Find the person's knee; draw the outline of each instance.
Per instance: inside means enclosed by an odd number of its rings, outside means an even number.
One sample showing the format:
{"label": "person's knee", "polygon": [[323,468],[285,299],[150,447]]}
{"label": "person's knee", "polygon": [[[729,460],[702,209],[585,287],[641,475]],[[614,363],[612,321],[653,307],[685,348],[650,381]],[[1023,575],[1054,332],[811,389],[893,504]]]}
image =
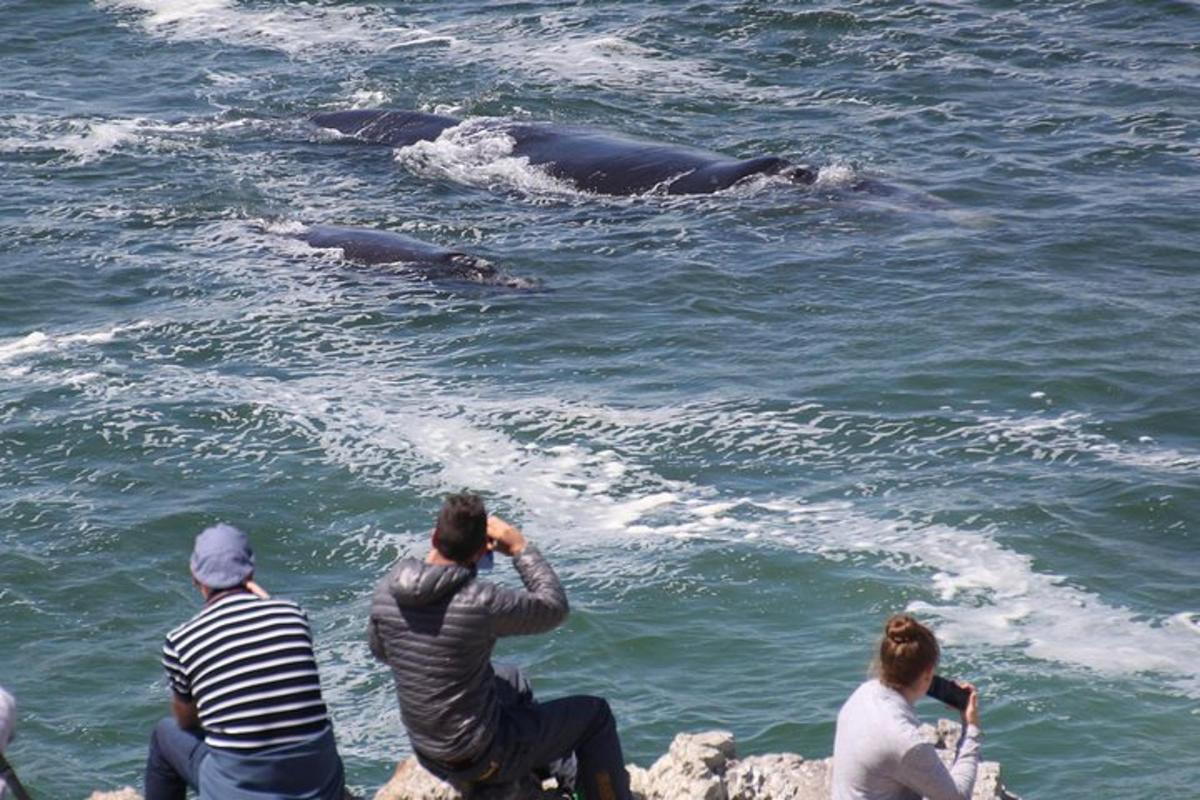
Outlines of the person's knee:
{"label": "person's knee", "polygon": [[597,714],[606,718],[613,718],[613,713],[610,704],[605,698],[597,697],[591,697],[588,699],[592,700],[595,705]]}
{"label": "person's knee", "polygon": [[155,750],[162,750],[165,742],[180,729],[174,717],[165,717],[158,722],[154,727],[151,734],[151,748]]}
{"label": "person's knee", "polygon": [[593,725],[601,728],[616,727],[615,717],[608,701],[604,698],[592,696],[583,696],[579,699],[586,703],[589,710],[589,714],[593,721]]}

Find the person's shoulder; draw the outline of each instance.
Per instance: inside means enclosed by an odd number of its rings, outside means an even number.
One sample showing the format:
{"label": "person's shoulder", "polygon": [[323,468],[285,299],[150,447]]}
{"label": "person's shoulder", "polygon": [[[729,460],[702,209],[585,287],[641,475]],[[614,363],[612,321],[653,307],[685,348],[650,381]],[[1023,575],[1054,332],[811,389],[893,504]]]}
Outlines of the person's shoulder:
{"label": "person's shoulder", "polygon": [[451,601],[451,609],[462,612],[489,613],[510,606],[522,594],[523,590],[476,575],[462,586]]}
{"label": "person's shoulder", "polygon": [[201,609],[185,622],[170,631],[166,636],[168,644],[177,642],[188,637],[191,633],[235,623],[244,617],[245,613],[260,613],[264,611],[306,616],[299,604],[292,600],[278,597],[262,598],[252,594],[238,594],[218,601]]}
{"label": "person's shoulder", "polygon": [[378,580],[375,586],[375,593],[391,594],[393,589],[406,573],[411,573],[415,571],[420,571],[423,561],[411,555],[406,555],[393,562]]}
{"label": "person's shoulder", "polygon": [[843,703],[839,711],[839,718],[846,718],[852,716],[859,716],[868,711],[876,704],[873,696],[875,691],[873,685],[877,681],[869,680],[860,684]]}
{"label": "person's shoulder", "polygon": [[168,631],[165,638],[168,643],[174,643],[187,636],[188,633],[204,620],[209,610],[209,607],[203,607],[185,621]]}
{"label": "person's shoulder", "polygon": [[304,613],[302,608],[297,601],[286,598],[273,597],[265,598],[261,598],[255,597],[253,602],[257,603],[259,608],[267,608]]}
{"label": "person's shoulder", "polygon": [[863,718],[869,718],[872,726],[878,729],[880,734],[886,732],[898,735],[900,742],[907,741],[910,731],[916,734],[915,712],[902,695],[885,685],[877,679],[870,679],[859,686],[842,707],[842,714]]}
{"label": "person's shoulder", "polygon": [[868,679],[860,684],[851,694],[844,705],[848,706],[878,703],[879,699],[881,685],[877,679]]}

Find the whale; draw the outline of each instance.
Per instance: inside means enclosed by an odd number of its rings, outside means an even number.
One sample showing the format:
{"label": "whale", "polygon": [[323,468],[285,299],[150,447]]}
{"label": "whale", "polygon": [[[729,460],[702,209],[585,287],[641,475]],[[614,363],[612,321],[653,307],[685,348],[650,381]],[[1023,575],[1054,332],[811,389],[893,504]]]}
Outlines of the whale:
{"label": "whale", "polygon": [[[529,163],[583,191],[603,195],[635,195],[657,190],[672,195],[705,194],[720,191],[754,175],[777,175],[797,184],[808,185],[816,181],[817,170],[771,155],[742,159],[692,147],[637,139],[623,135],[549,123],[485,118],[473,121],[484,128],[508,135],[514,141],[512,155],[528,158]],[[435,140],[445,131],[463,124],[463,120],[452,116],[403,110],[358,109],[313,114],[311,122],[357,141],[399,147]]]}
{"label": "whale", "polygon": [[376,229],[319,224],[315,224],[294,235],[316,249],[339,249],[347,261],[367,265],[396,265],[404,271],[415,273],[439,282],[467,283],[519,289],[536,288],[536,282],[508,275],[483,258],[397,233]]}

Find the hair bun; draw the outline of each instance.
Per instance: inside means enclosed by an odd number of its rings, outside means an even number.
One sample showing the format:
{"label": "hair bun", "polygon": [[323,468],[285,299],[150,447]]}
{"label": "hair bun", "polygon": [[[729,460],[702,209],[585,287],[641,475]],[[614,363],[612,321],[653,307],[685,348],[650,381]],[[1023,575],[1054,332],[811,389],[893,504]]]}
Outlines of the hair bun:
{"label": "hair bun", "polygon": [[900,645],[912,643],[918,638],[921,626],[909,615],[896,615],[888,621],[886,632],[887,639],[895,644]]}
{"label": "hair bun", "polygon": [[881,681],[893,687],[911,687],[925,670],[937,663],[940,653],[936,638],[930,630],[908,614],[897,614],[887,620],[880,646],[879,663]]}

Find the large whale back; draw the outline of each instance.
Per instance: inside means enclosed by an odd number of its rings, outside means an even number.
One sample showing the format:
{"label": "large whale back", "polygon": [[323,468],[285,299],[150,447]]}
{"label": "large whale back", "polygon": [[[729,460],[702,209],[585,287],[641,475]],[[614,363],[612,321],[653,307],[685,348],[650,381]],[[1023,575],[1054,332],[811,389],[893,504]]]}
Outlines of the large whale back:
{"label": "large whale back", "polygon": [[316,114],[311,119],[317,126],[338,131],[343,134],[363,141],[390,145],[396,147],[408,146],[417,142],[436,140],[444,130],[460,124],[460,120],[448,116],[408,111],[376,110],[342,111]]}
{"label": "large whale back", "polygon": [[506,129],[515,140],[514,154],[529,158],[530,163],[542,166],[553,176],[570,181],[578,188],[595,193],[615,195],[639,194],[658,187],[670,194],[709,193],[727,188],[746,177],[757,174],[775,174],[790,165],[785,159],[769,156],[740,160],[722,154],[684,146],[651,142],[615,135],[546,124],[515,124]]}
{"label": "large whale back", "polygon": [[[612,195],[640,194],[656,188],[669,194],[709,193],[725,189],[750,176],[760,174],[785,174],[795,183],[811,183],[816,173],[775,156],[737,159],[715,152],[679,145],[645,141],[623,136],[546,123],[525,123],[502,120],[482,120],[480,124],[513,137],[513,154],[527,158],[529,162],[584,191]],[[323,113],[312,118],[317,125],[335,130],[359,140],[401,147],[438,138],[444,131],[462,123],[458,118],[419,112],[377,109]]]}

